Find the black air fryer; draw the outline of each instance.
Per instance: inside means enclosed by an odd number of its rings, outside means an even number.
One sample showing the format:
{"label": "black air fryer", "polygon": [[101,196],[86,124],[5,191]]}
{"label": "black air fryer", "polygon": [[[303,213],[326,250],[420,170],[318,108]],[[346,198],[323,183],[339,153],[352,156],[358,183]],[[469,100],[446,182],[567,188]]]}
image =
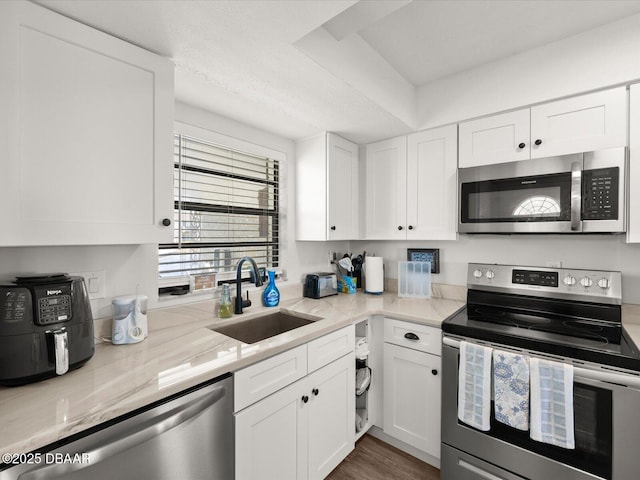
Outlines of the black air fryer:
{"label": "black air fryer", "polygon": [[94,345],[93,322],[90,304],[83,277],[72,277],[66,274],[51,274],[26,277],[17,277],[13,285],[0,285],[0,384],[10,386],[21,385],[64,374],[68,371],[80,367],[92,357],[95,349]]}

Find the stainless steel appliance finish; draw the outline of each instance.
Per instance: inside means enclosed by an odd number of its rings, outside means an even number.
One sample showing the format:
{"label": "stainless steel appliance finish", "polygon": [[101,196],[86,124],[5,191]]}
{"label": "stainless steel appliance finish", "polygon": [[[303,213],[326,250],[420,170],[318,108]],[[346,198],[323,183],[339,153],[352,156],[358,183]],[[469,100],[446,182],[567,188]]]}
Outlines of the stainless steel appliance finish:
{"label": "stainless steel appliance finish", "polygon": [[460,204],[458,230],[463,233],[620,233],[625,231],[625,196],[627,152],[624,147],[612,149],[553,157],[458,169],[458,175]]}
{"label": "stainless steel appliance finish", "polygon": [[319,299],[324,297],[338,294],[337,289],[337,277],[335,273],[329,272],[321,272],[317,273],[306,274],[303,290],[303,297]]}
{"label": "stainless steel appliance finish", "polygon": [[32,453],[20,457],[28,463],[12,466],[3,463],[0,468],[10,467],[0,472],[0,480],[35,480],[39,479],[92,480],[136,480],[143,479],[166,480],[185,479],[196,480],[205,479],[226,480],[234,478],[233,389],[232,375],[226,375],[110,422],[106,426],[92,429],[86,434],[69,438],[70,442],[60,446],[54,444],[52,450]]}
{"label": "stainless steel appliance finish", "polygon": [[[617,272],[478,264],[469,264],[467,307],[443,322],[442,442],[441,473],[442,480],[496,479],[538,479],[559,478],[573,480],[635,478],[640,470],[640,458],[635,450],[640,434],[640,418],[636,413],[640,400],[640,353],[621,325],[621,275]],[[484,432],[464,424],[457,418],[457,399],[459,348],[461,340],[499,349],[571,364],[574,368],[574,416],[576,449],[570,450],[533,441],[528,434],[504,425],[492,419],[490,431]]]}

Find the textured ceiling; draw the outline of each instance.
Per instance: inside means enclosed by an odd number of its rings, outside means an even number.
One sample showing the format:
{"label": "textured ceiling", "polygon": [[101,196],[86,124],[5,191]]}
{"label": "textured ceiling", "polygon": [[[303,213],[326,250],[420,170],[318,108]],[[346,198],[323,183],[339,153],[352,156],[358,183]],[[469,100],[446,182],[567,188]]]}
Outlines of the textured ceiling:
{"label": "textured ceiling", "polygon": [[640,11],[640,1],[511,1],[305,0],[226,1],[154,0],[38,0],[41,5],[171,59],[176,65],[176,99],[291,139],[298,139],[324,130],[337,132],[359,144],[409,132],[415,128],[415,88],[427,82],[578,33]]}

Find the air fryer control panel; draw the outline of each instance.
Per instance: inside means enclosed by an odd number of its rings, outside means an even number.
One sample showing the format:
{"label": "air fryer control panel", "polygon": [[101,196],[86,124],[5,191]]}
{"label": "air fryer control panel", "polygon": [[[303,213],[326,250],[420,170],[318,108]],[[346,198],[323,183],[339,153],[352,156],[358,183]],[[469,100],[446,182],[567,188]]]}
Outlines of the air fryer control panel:
{"label": "air fryer control panel", "polygon": [[33,287],[34,297],[34,319],[36,324],[41,325],[46,325],[70,320],[72,315],[71,288],[71,282],[60,284],[52,284]]}

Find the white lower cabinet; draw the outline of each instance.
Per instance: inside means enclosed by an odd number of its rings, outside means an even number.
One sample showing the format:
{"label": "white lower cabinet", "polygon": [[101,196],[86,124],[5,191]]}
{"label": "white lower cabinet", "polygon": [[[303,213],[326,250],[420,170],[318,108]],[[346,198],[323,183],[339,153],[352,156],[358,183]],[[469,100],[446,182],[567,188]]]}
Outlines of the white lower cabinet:
{"label": "white lower cabinet", "polygon": [[[384,432],[436,458],[440,459],[441,379],[441,357],[437,354],[440,347],[439,343],[434,345],[434,352],[428,353],[429,348],[420,341],[425,336],[440,336],[439,329],[389,319],[385,319],[385,341],[383,349],[384,386],[383,403]],[[415,348],[409,348],[388,335],[394,329],[388,328],[390,324],[396,326],[404,325],[407,337],[401,341],[415,342]],[[389,343],[394,341],[402,345]]]}
{"label": "white lower cabinet", "polygon": [[[355,357],[353,351],[354,326],[350,326],[297,348],[309,348],[309,352],[334,351],[336,355],[316,370],[235,413],[235,468],[237,480],[284,480],[321,479],[327,476],[349,453],[354,448],[355,400],[354,394],[355,374]],[[265,371],[260,365],[265,362],[276,368],[280,360],[292,362],[286,355],[280,354],[239,372],[238,376],[255,377],[254,372]],[[350,339],[350,351],[346,354],[335,348],[337,342],[345,333]]]}
{"label": "white lower cabinet", "polygon": [[315,372],[307,378],[308,388],[311,392],[308,403],[308,479],[321,479],[327,476],[354,448],[355,400],[354,391],[355,377],[355,357],[352,353]]}

